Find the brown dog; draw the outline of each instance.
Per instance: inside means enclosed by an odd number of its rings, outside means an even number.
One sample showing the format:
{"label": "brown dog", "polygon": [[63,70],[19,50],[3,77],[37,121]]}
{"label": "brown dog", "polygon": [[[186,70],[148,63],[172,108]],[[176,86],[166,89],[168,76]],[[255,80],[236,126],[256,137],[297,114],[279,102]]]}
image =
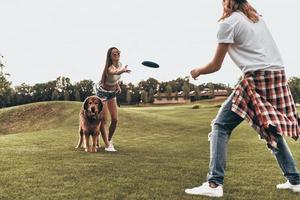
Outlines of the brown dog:
{"label": "brown dog", "polygon": [[[85,143],[85,147],[84,147],[86,152],[97,152],[98,140],[98,138],[100,134],[100,127],[103,116],[103,115],[102,111],[103,107],[102,103],[99,97],[95,96],[90,96],[85,99],[85,100],[80,111],[79,118],[80,121],[79,126],[79,139],[78,144],[76,148],[82,148],[83,138],[84,135]],[[92,146],[91,148],[89,142],[90,140],[90,136],[92,136]]]}

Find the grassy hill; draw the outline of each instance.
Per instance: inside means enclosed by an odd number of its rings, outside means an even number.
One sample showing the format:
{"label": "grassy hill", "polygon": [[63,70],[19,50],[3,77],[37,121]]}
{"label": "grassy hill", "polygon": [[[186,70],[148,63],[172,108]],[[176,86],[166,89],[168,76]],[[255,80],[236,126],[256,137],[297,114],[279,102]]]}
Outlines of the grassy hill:
{"label": "grassy hill", "polygon": [[55,128],[59,126],[68,125],[69,121],[74,119],[75,115],[78,114],[78,107],[80,107],[81,103],[57,102],[42,102],[40,103],[30,104],[19,106],[12,107],[4,109],[0,109],[0,134],[20,133],[26,131],[35,131],[44,129]]}
{"label": "grassy hill", "polygon": [[[86,153],[74,149],[78,139],[78,114],[82,103],[66,102],[44,102],[3,109],[0,109],[0,199],[117,199],[181,199],[208,199],[210,198],[188,196],[183,193],[185,188],[195,186],[205,181],[209,159],[209,144],[207,140],[207,135],[210,131],[210,123],[216,114],[219,106],[210,102],[199,103],[200,109],[192,109],[192,105],[156,107],[121,107],[120,112],[120,121],[114,140],[115,145],[118,150],[118,153],[106,153],[102,147],[98,153]],[[264,142],[259,140],[256,134],[245,122],[234,131],[230,141],[227,167],[224,190],[224,199],[271,199],[300,199],[300,194],[295,194],[288,191],[277,191],[274,186],[284,180],[274,158],[265,146]],[[300,156],[299,143],[287,139],[296,160],[300,163]]]}

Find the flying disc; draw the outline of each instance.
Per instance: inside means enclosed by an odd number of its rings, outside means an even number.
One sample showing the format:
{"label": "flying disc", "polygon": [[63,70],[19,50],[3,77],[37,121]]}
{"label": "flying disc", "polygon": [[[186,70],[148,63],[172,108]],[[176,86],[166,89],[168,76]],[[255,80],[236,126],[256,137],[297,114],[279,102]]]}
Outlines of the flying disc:
{"label": "flying disc", "polygon": [[159,65],[157,63],[150,61],[144,61],[143,60],[142,65],[152,68],[159,68]]}

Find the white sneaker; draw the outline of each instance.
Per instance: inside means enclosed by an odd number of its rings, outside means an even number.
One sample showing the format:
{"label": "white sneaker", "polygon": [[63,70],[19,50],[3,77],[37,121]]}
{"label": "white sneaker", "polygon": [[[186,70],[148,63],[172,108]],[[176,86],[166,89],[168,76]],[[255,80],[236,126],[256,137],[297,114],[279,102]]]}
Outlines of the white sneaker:
{"label": "white sneaker", "polygon": [[192,189],[187,189],[186,188],[185,193],[193,195],[200,195],[212,197],[222,197],[223,195],[223,187],[220,185],[219,185],[215,188],[210,187],[208,182],[206,182],[201,185],[202,186],[191,188]]}
{"label": "white sneaker", "polygon": [[293,191],[294,192],[300,192],[300,184],[294,185],[290,184],[290,182],[288,181],[285,183],[276,185],[276,188],[279,189],[289,189]]}
{"label": "white sneaker", "polygon": [[108,147],[105,148],[105,151],[110,152],[116,152],[117,151],[114,147],[112,143],[110,143]]}

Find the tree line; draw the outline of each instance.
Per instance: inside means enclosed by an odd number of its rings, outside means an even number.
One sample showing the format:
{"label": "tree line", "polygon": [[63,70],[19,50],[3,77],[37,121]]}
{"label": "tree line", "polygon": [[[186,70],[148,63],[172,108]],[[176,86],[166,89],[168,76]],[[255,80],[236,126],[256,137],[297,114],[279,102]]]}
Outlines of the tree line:
{"label": "tree line", "polygon": [[[87,97],[95,94],[95,86],[98,85],[91,80],[84,80],[72,84],[70,78],[61,76],[54,80],[43,83],[38,83],[32,86],[25,83],[14,87],[8,79],[11,74],[4,73],[3,66],[0,70],[0,108],[13,106],[42,101],[56,101],[60,100],[69,101],[83,101]],[[118,102],[121,104],[131,104],[131,105],[143,103],[153,103],[155,93],[158,96],[163,93],[169,94],[181,92],[186,99],[188,99],[190,91],[194,91],[197,96],[206,88],[210,88],[212,90],[226,90],[231,91],[232,89],[227,85],[223,84],[207,83],[199,85],[195,85],[189,82],[189,77],[180,78],[174,80],[163,82],[161,82],[153,78],[149,78],[141,81],[136,85],[131,83],[127,84],[123,82],[120,82],[121,92],[118,96]],[[288,82],[290,86],[293,97],[296,102],[300,101],[300,77],[291,77]]]}

